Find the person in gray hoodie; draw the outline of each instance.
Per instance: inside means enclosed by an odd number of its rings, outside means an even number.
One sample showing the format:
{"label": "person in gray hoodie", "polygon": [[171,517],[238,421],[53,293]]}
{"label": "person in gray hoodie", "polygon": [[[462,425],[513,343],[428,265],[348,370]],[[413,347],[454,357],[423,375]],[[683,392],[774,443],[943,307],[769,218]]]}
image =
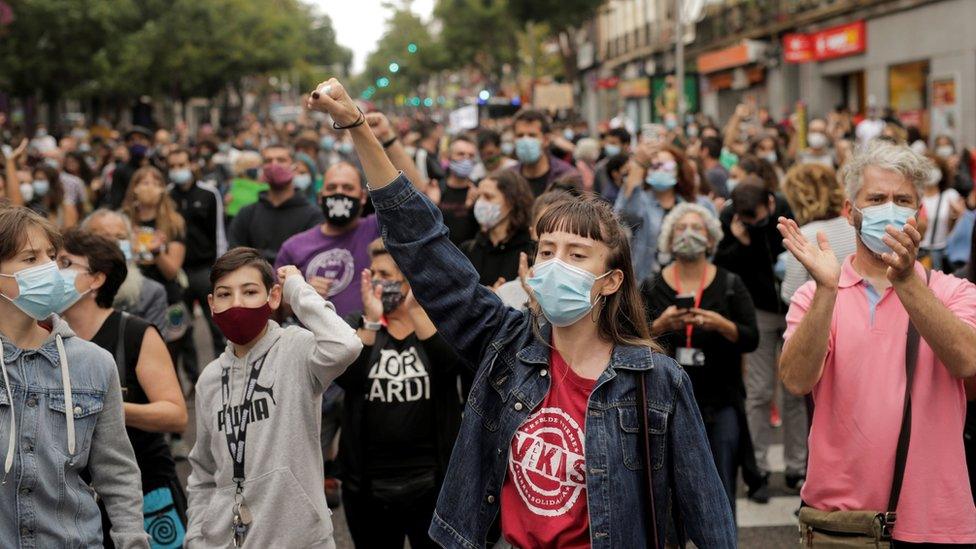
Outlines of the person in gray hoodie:
{"label": "person in gray hoodie", "polygon": [[[64,321],[54,314],[71,295],[65,291],[66,282],[53,259],[62,241],[58,232],[47,220],[24,208],[0,207],[0,374],[0,460],[4,461],[0,490],[0,546],[9,547],[93,547],[102,545],[102,522],[95,495],[103,500],[112,524],[111,537],[117,548],[150,548],[143,524],[140,473],[125,429],[120,384],[112,355],[75,335]],[[82,472],[89,471],[93,485],[84,482]]]}
{"label": "person in gray hoodie", "polygon": [[[358,357],[363,345],[355,333],[292,265],[279,268],[277,273],[280,284],[275,284],[272,267],[255,248],[235,248],[219,258],[212,269],[210,302],[215,322],[230,342],[224,352],[203,371],[196,387],[196,443],[189,457],[192,468],[188,488],[189,503],[186,548],[246,547],[271,547],[334,548],[333,528],[323,489],[324,473],[319,437],[323,391]],[[305,327],[280,327],[269,316],[286,302]]]}

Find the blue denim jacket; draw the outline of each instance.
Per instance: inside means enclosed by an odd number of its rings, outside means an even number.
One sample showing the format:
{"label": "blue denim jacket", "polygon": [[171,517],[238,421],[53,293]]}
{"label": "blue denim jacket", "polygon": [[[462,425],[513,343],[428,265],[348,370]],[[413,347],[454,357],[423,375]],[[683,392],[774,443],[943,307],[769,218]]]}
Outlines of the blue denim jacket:
{"label": "blue denim jacket", "polygon": [[[93,547],[102,545],[102,520],[95,498],[96,491],[105,503],[113,524],[111,536],[116,546],[123,549],[149,546],[143,526],[141,479],[132,448],[125,430],[120,383],[115,363],[110,354],[91,343],[75,336],[61,319],[54,315],[52,333],[44,344],[33,350],[19,349],[2,337],[2,355],[13,403],[0,376],[0,474],[10,446],[8,442],[12,424],[16,426],[13,466],[0,488],[0,546],[27,548],[70,547]],[[74,433],[74,453],[70,451],[65,396],[66,388],[70,388]],[[63,384],[61,355],[58,349],[58,339],[62,340],[70,382]],[[86,468],[90,471],[94,490],[80,476]]]}
{"label": "blue denim jacket", "polygon": [[[372,192],[385,244],[410,283],[416,297],[442,333],[477,369],[457,439],[429,533],[443,547],[484,548],[488,531],[499,512],[500,493],[507,471],[509,448],[517,429],[544,399],[550,387],[548,330],[543,329],[542,340],[533,333],[531,315],[504,306],[494,293],[478,284],[479,276],[461,252],[450,241],[438,209],[401,176],[390,185]],[[715,468],[689,378],[672,359],[646,348],[619,346],[614,349],[609,366],[597,380],[589,400],[585,429],[586,489],[592,547],[645,547],[646,483],[643,478],[643,454],[637,406],[638,376],[646,375],[648,391],[647,418],[652,440],[656,521],[662,533],[667,522],[672,491],[690,538],[701,548],[736,547],[736,534],[732,513]]]}

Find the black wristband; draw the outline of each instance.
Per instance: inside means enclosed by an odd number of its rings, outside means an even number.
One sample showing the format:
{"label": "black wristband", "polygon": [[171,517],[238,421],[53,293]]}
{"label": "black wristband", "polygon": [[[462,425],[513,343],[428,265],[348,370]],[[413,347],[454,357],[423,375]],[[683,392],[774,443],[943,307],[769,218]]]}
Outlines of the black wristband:
{"label": "black wristband", "polygon": [[397,136],[395,136],[384,142],[382,142],[383,149],[387,149],[394,144],[397,140]]}
{"label": "black wristband", "polygon": [[333,128],[336,130],[345,130],[354,128],[362,125],[366,122],[365,115],[362,110],[357,107],[359,111],[359,116],[356,121],[349,125],[344,126],[340,126],[337,122],[333,122]]}

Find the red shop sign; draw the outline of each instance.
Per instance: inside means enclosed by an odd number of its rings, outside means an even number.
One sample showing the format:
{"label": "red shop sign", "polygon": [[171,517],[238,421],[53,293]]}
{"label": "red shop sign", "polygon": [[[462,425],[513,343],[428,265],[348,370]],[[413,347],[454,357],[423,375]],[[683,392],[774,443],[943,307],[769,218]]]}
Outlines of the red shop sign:
{"label": "red shop sign", "polygon": [[866,49],[866,22],[862,20],[853,23],[830,28],[810,34],[795,33],[784,35],[783,40],[784,59],[790,63],[802,63],[812,61],[823,61],[846,56],[863,53]]}
{"label": "red shop sign", "polygon": [[785,61],[789,63],[803,63],[811,61],[814,59],[813,41],[810,35],[799,33],[788,34],[783,37],[783,48]]}

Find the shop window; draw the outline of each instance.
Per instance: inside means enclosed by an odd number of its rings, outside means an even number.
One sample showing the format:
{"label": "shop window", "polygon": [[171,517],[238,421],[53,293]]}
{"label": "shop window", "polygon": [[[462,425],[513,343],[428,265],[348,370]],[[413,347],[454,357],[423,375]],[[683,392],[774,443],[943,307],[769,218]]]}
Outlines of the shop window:
{"label": "shop window", "polygon": [[889,90],[890,106],[900,118],[912,120],[920,120],[924,118],[923,114],[928,105],[927,88],[929,65],[928,61],[913,62],[889,66]]}

